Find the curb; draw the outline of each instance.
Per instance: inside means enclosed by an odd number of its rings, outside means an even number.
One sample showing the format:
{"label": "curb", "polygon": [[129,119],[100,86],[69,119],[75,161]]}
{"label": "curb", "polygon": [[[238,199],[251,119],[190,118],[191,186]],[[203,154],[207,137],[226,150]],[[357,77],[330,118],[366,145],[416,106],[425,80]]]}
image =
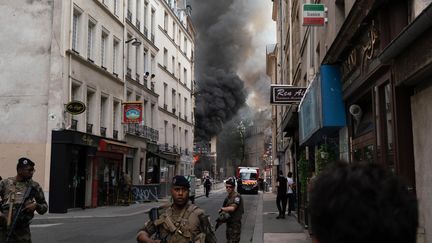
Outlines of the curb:
{"label": "curb", "polygon": [[253,238],[252,243],[262,243],[264,234],[263,233],[263,196],[264,192],[263,192],[259,194],[260,196],[258,203],[256,219],[253,232]]}

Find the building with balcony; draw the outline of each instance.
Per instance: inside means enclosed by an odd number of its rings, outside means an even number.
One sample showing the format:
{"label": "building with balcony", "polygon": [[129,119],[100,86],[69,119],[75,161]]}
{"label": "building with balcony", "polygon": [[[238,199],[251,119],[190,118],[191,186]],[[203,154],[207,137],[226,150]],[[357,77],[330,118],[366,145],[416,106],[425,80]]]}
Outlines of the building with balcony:
{"label": "building with balcony", "polygon": [[164,157],[169,158],[160,164],[160,170],[165,172],[169,178],[177,174],[186,175],[193,174],[192,156],[193,142],[194,117],[193,113],[194,97],[192,96],[194,75],[194,68],[195,30],[190,17],[191,8],[186,1],[159,0],[159,10],[156,14],[155,39],[156,43],[160,46],[160,52],[156,59],[155,69],[157,76],[155,86],[156,93],[160,94],[159,101],[159,106],[158,129],[160,132],[160,149],[161,153]]}
{"label": "building with balcony", "polygon": [[[3,177],[15,175],[16,159],[25,156],[36,162],[37,172],[34,179],[40,183],[49,201],[51,212],[61,213],[76,207],[93,207],[119,204],[119,186],[123,172],[129,174],[136,186],[147,183],[157,187],[175,173],[190,174],[191,157],[187,157],[192,147],[193,128],[192,111],[193,99],[191,95],[193,64],[192,59],[194,36],[192,25],[186,11],[176,11],[180,9],[186,9],[186,1],[178,1],[175,6],[164,1],[120,0],[72,0],[68,1],[48,1],[26,2],[25,6],[14,2],[7,2],[3,25],[15,26],[11,29],[0,31],[3,35],[13,30],[15,39],[1,45],[1,59],[8,63],[2,69],[3,77],[10,81],[2,83],[0,97],[3,115],[0,120],[4,128],[0,133],[2,137],[0,147],[4,152],[0,162],[0,168]],[[176,34],[182,35],[182,42],[175,45],[155,40],[162,38],[158,21],[163,13],[176,13],[172,19],[177,25]],[[169,49],[171,55],[184,57],[177,58],[175,64],[182,70],[173,75],[179,83],[177,87],[165,77],[166,73],[158,67],[165,49]],[[141,124],[123,124],[122,104],[129,101],[141,102],[143,108]],[[171,120],[160,114],[163,107],[163,82],[176,89],[175,112],[170,109]],[[69,113],[67,108],[71,101],[83,104],[86,110],[81,113]],[[175,125],[177,129],[166,132],[163,121],[169,121],[169,125]],[[173,164],[171,174],[162,165]],[[165,143],[169,144],[170,150],[160,149]],[[15,13],[21,16],[17,22]],[[171,140],[161,138],[176,138]]]}

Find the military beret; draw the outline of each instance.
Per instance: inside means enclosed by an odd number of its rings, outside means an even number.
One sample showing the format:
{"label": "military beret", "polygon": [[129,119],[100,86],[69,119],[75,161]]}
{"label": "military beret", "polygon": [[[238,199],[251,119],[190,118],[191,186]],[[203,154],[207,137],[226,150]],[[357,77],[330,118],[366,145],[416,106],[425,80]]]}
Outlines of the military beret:
{"label": "military beret", "polygon": [[18,160],[17,168],[21,168],[27,166],[35,166],[35,163],[29,159],[24,157],[23,157],[19,159]]}
{"label": "military beret", "polygon": [[188,180],[183,176],[179,175],[177,175],[173,177],[172,181],[172,185],[175,186],[183,186],[187,188],[190,188],[190,184]]}
{"label": "military beret", "polygon": [[228,181],[227,179],[225,183],[232,186],[235,186],[235,180],[233,178],[229,178]]}

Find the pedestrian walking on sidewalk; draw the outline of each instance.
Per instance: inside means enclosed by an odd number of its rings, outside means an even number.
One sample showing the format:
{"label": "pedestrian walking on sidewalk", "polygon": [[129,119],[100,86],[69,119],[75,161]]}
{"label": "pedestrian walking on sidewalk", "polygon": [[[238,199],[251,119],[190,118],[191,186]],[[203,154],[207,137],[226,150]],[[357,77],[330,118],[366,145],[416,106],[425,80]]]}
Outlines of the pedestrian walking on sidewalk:
{"label": "pedestrian walking on sidewalk", "polygon": [[416,197],[401,180],[390,171],[385,169],[380,165],[372,163],[360,163],[350,164],[339,162],[318,175],[314,181],[310,193],[310,207],[313,243],[380,243],[384,242],[401,243],[415,243],[418,224],[418,212]]}
{"label": "pedestrian walking on sidewalk", "polygon": [[281,219],[285,218],[285,212],[287,204],[287,178],[283,176],[283,172],[281,171],[279,171],[279,175],[276,181],[277,192],[276,203],[279,213],[279,215],[275,218],[279,219]]}
{"label": "pedestrian walking on sidewalk", "polygon": [[209,176],[207,176],[204,182],[205,194],[207,198],[209,197],[209,193],[211,189],[212,184],[210,179]]}
{"label": "pedestrian walking on sidewalk", "polygon": [[35,171],[34,166],[35,166],[34,162],[27,158],[19,158],[17,165],[17,175],[0,181],[0,196],[2,200],[0,207],[0,242],[17,243],[31,243],[30,223],[34,216],[34,210],[39,214],[44,214],[49,209],[41,187],[37,182],[32,180],[33,175]]}
{"label": "pedestrian walking on sidewalk", "polygon": [[216,238],[214,232],[211,226],[209,216],[205,214],[205,212],[197,206],[189,203],[189,196],[190,182],[183,176],[178,175],[172,178],[172,182],[171,193],[173,202],[174,203],[150,210],[150,219],[138,233],[136,238],[138,243],[158,243],[162,242],[175,243],[188,243],[192,242],[197,243],[216,243]]}
{"label": "pedestrian walking on sidewalk", "polygon": [[227,243],[239,243],[241,234],[241,222],[242,216],[244,212],[243,200],[240,194],[234,191],[235,185],[235,180],[231,178],[226,181],[226,190],[228,194],[224,201],[222,208],[218,211],[229,213],[230,217],[226,220],[226,235]]}
{"label": "pedestrian walking on sidewalk", "polygon": [[295,197],[294,190],[295,185],[294,181],[292,177],[293,176],[292,172],[288,172],[287,177],[287,190],[288,208],[288,215],[291,215],[291,213],[294,208],[294,201]]}

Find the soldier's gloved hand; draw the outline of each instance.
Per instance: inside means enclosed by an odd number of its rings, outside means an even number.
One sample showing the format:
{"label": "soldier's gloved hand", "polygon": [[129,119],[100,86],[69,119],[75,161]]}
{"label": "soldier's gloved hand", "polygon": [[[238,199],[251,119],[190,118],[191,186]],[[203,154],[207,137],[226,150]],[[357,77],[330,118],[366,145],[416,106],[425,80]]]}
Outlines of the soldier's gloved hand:
{"label": "soldier's gloved hand", "polygon": [[146,232],[142,231],[141,231],[137,234],[137,238],[136,238],[138,243],[159,243],[162,241],[160,240],[154,240],[150,238]]}

